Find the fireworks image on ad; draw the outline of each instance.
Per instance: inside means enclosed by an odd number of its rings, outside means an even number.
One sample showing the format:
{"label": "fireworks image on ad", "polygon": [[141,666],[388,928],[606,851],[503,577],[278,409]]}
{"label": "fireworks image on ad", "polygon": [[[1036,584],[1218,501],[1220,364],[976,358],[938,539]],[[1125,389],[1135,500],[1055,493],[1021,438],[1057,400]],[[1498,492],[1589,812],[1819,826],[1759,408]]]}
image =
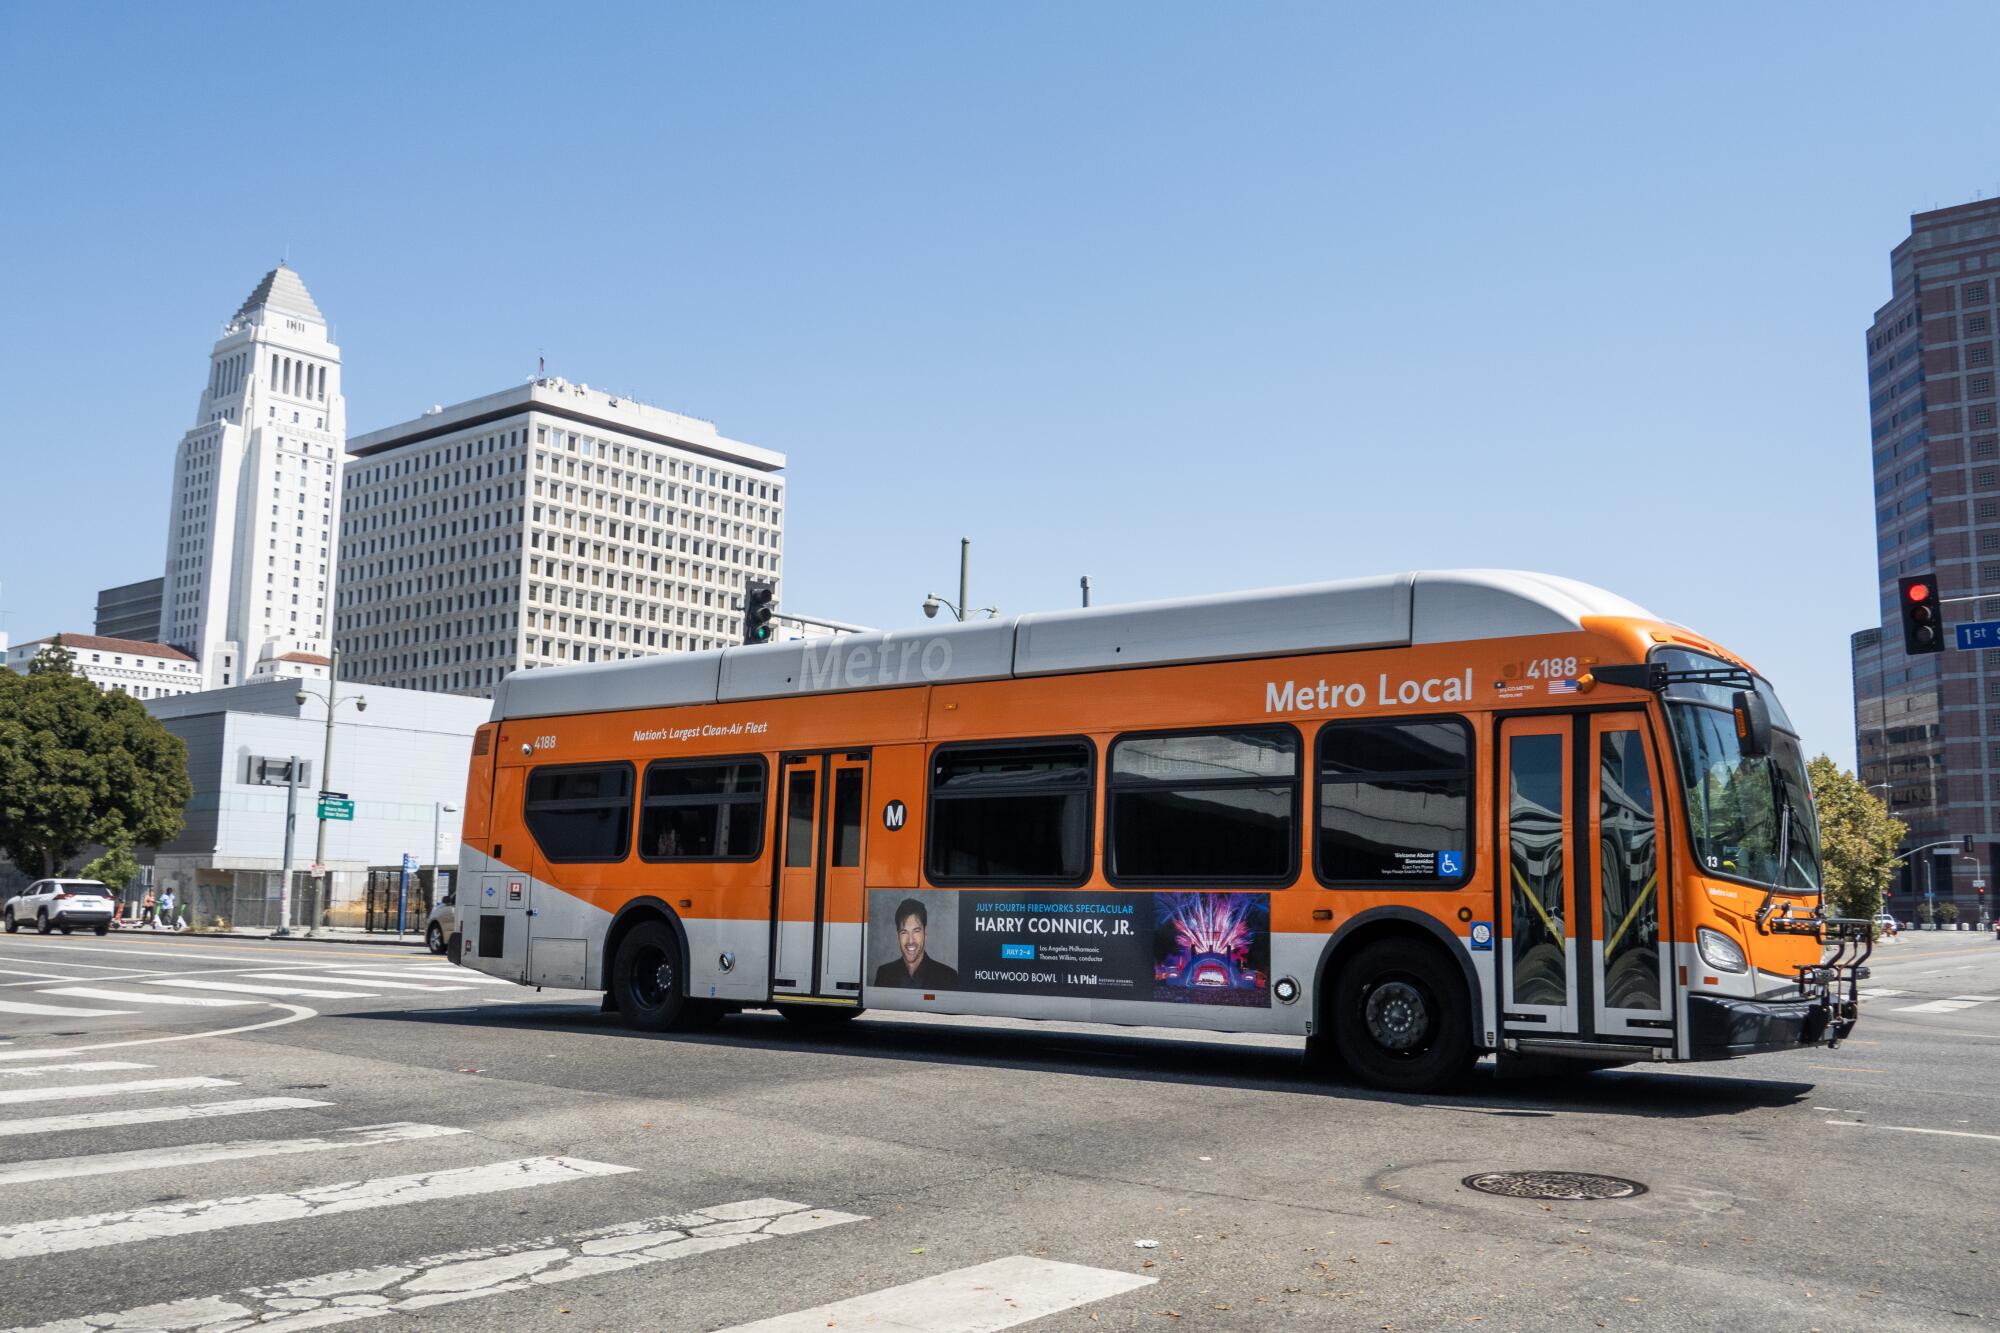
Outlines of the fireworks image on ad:
{"label": "fireworks image on ad", "polygon": [[1155,999],[1183,1003],[1253,1006],[1268,1005],[1269,911],[1267,895],[1259,893],[1158,893],[1154,895],[1155,919]]}

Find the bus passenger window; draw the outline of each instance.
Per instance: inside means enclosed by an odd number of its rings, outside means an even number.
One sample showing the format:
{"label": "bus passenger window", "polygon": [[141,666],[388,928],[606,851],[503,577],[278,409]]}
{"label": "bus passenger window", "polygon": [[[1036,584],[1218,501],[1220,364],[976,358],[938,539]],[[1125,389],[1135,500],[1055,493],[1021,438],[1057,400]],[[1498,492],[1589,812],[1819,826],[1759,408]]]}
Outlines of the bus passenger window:
{"label": "bus passenger window", "polygon": [[642,800],[639,847],[642,860],[749,860],[760,854],[766,771],[762,760],[753,758],[718,762],[656,763],[647,768]]}
{"label": "bus passenger window", "polygon": [[835,769],[832,818],[832,846],[831,865],[837,868],[858,867],[860,863],[861,827],[863,812],[862,770],[858,768]]}
{"label": "bus passenger window", "polygon": [[1464,883],[1469,874],[1470,844],[1471,731],[1462,720],[1331,723],[1321,730],[1317,746],[1319,827],[1316,855],[1319,877],[1327,882],[1449,886]]}
{"label": "bus passenger window", "polygon": [[1019,881],[1082,882],[1089,873],[1090,849],[1091,747],[1084,742],[963,746],[940,750],[933,758],[929,821],[929,875],[935,881]]}
{"label": "bus passenger window", "polygon": [[1107,801],[1108,875],[1115,881],[1286,881],[1294,874],[1300,753],[1298,734],[1288,727],[1189,734],[1122,737],[1111,745]]}
{"label": "bus passenger window", "polygon": [[632,766],[621,764],[537,768],[529,773],[524,800],[524,819],[547,861],[553,862],[608,861],[624,860],[629,850],[631,824]]}

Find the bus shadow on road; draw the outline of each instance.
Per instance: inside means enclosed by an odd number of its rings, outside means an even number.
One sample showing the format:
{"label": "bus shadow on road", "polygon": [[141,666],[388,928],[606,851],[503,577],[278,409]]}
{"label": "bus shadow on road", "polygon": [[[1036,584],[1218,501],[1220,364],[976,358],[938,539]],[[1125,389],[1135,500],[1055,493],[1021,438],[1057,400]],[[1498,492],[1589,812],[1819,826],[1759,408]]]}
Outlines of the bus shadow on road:
{"label": "bus shadow on road", "polygon": [[1486,1115],[1535,1118],[1576,1111],[1647,1118],[1704,1118],[1800,1104],[1816,1091],[1814,1083],[1636,1067],[1589,1071],[1538,1079],[1501,1079],[1490,1061],[1483,1061],[1465,1083],[1447,1092],[1417,1095],[1378,1091],[1349,1080],[1342,1071],[1313,1063],[1294,1045],[1238,1044],[1228,1038],[1140,1037],[1113,1030],[1074,1032],[971,1023],[942,1024],[871,1015],[841,1027],[804,1029],[775,1014],[754,1011],[732,1015],[710,1032],[656,1034],[627,1029],[616,1016],[568,1003],[473,1010],[364,1011],[343,1016],[353,1021],[393,1021],[493,1031],[563,1032],[722,1051],[786,1053],[1074,1074],[1088,1077],[1254,1090],[1340,1100],[1455,1109]]}

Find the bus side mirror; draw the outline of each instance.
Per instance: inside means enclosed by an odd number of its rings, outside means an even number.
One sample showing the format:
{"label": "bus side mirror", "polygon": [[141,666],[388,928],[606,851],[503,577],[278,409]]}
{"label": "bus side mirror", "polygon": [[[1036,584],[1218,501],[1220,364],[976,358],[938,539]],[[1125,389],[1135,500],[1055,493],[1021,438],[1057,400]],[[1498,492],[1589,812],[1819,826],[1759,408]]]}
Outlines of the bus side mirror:
{"label": "bus side mirror", "polygon": [[1772,745],[1772,727],[1768,705],[1759,693],[1752,691],[1738,691],[1732,695],[1732,712],[1742,753],[1747,757],[1762,757],[1770,754]]}

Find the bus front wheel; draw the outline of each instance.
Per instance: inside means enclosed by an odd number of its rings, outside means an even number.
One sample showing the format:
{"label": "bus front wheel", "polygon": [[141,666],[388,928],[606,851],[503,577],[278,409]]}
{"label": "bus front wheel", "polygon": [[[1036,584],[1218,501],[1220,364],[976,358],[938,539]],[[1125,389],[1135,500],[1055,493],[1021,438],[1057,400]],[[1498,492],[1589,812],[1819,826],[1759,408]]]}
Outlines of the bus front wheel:
{"label": "bus front wheel", "polygon": [[1448,1086],[1465,1075],[1475,1059],[1469,1001],[1464,982],[1439,950],[1414,939],[1387,939],[1365,946],[1342,970],[1334,988],[1332,1024],[1337,1051],[1348,1068],[1371,1086],[1399,1092],[1432,1092]]}
{"label": "bus front wheel", "polygon": [[686,1030],[695,1026],[695,1005],[683,994],[678,941],[672,929],[662,921],[645,921],[632,928],[619,945],[613,965],[611,996],[624,1021],[635,1029],[658,1032]]}

